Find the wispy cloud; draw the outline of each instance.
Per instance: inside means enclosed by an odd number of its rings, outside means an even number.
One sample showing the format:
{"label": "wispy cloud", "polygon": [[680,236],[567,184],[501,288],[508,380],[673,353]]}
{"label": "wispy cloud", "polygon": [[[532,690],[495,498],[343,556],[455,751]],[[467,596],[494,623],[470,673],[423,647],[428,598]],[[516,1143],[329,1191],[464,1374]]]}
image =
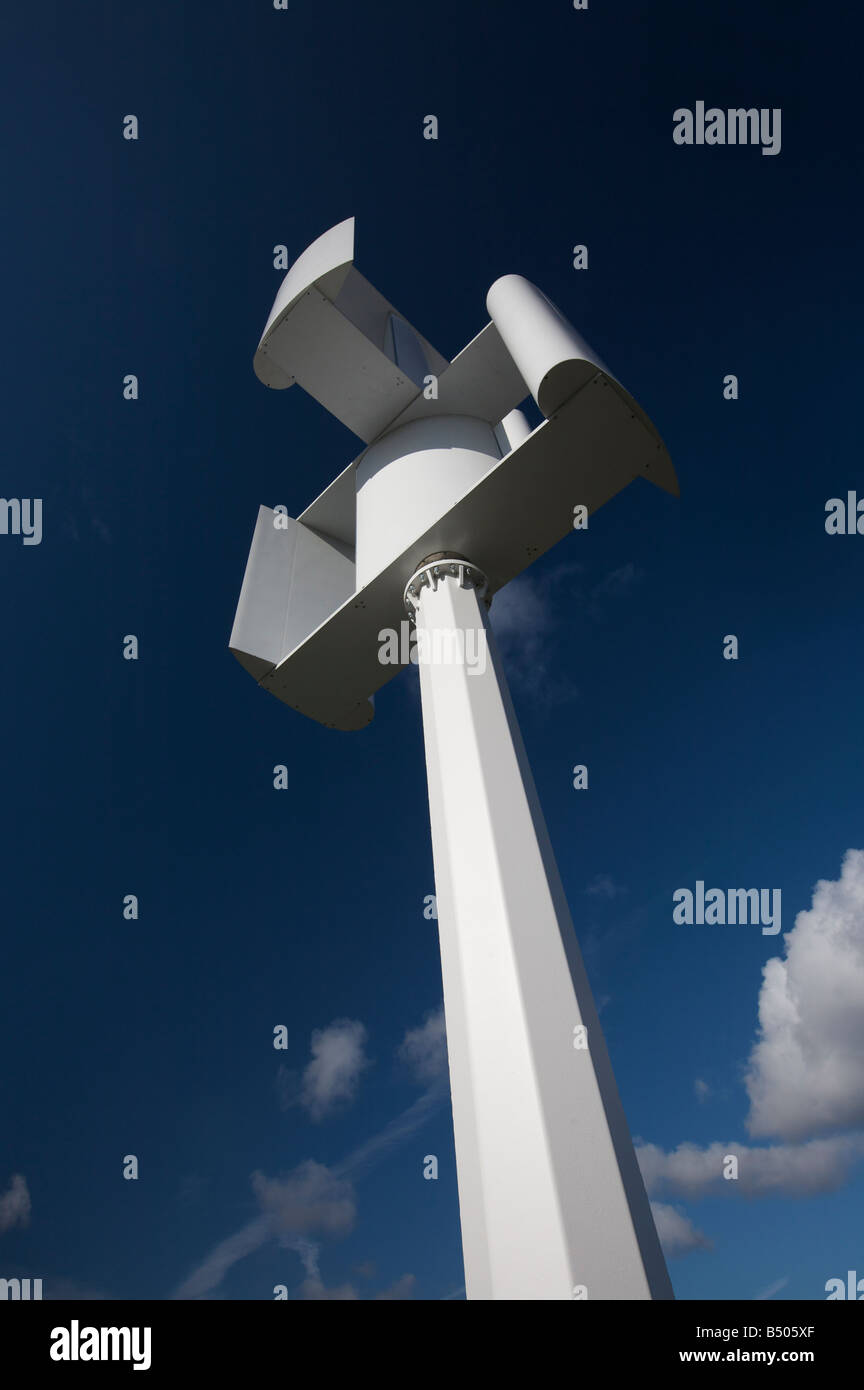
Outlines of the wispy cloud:
{"label": "wispy cloud", "polygon": [[359,1295],[355,1287],[349,1283],[334,1287],[326,1287],[320,1278],[316,1279],[306,1278],[300,1286],[300,1298],[305,1301],[354,1301],[358,1299]]}
{"label": "wispy cloud", "polygon": [[[308,1301],[354,1301],[359,1299],[360,1295],[355,1285],[349,1282],[333,1287],[327,1287],[319,1277],[305,1279],[300,1287],[300,1299]],[[406,1273],[387,1288],[374,1295],[374,1300],[408,1300],[412,1298],[416,1281],[414,1274]]]}
{"label": "wispy cloud", "polygon": [[196,1299],[204,1296],[220,1284],[230,1269],[240,1260],[261,1247],[273,1234],[273,1224],[270,1215],[259,1215],[234,1234],[218,1243],[172,1295],[176,1299]]}
{"label": "wispy cloud", "polygon": [[698,1249],[707,1249],[711,1247],[711,1242],[693,1223],[689,1217],[679,1208],[659,1202],[652,1202],[651,1207],[658,1235],[665,1254],[670,1258],[679,1257]]}
{"label": "wispy cloud", "polygon": [[404,1301],[413,1298],[416,1278],[413,1274],[405,1273],[386,1289],[380,1292],[375,1296],[376,1300],[397,1301]]}
{"label": "wispy cloud", "polygon": [[443,1005],[428,1014],[421,1026],[407,1031],[396,1055],[406,1064],[420,1083],[432,1083],[446,1073],[448,1063]]}
{"label": "wispy cloud", "polygon": [[[443,1013],[439,1022],[437,1012],[429,1015],[419,1027],[407,1031],[399,1052],[400,1059],[413,1067],[415,1075],[432,1077],[426,1090],[408,1108],[338,1164],[327,1167],[308,1159],[283,1178],[271,1179],[256,1171],[250,1180],[261,1213],[228,1238],[218,1243],[176,1290],[174,1299],[201,1299],[218,1286],[232,1267],[272,1239],[299,1253],[306,1277],[299,1294],[304,1300],[349,1299],[360,1297],[350,1283],[330,1290],[322,1283],[318,1263],[319,1247],[313,1236],[338,1237],[351,1231],[357,1213],[353,1183],[419,1130],[448,1098],[448,1081],[440,1063],[443,1045]],[[406,1281],[415,1277],[407,1274],[380,1297],[409,1298]]]}
{"label": "wispy cloud", "polygon": [[578,688],[561,675],[556,639],[573,641],[574,623],[583,623],[590,627],[605,620],[611,604],[620,601],[640,582],[642,574],[633,563],[627,563],[610,571],[591,585],[584,582],[585,566],[569,560],[543,573],[523,573],[495,595],[490,610],[490,622],[504,661],[508,679],[514,687],[523,689],[544,707],[554,706],[578,698]]}
{"label": "wispy cloud", "polygon": [[424,1125],[440,1106],[447,1100],[449,1090],[446,1077],[441,1077],[435,1082],[404,1111],[394,1119],[380,1132],[354,1150],[334,1171],[347,1176],[361,1176],[391,1151],[400,1146]]}
{"label": "wispy cloud", "polygon": [[10,1185],[5,1193],[0,1194],[0,1234],[16,1226],[24,1227],[28,1224],[31,1211],[31,1201],[27,1182],[22,1174],[14,1174],[11,1178]]}
{"label": "wispy cloud", "polygon": [[766,1301],[771,1299],[789,1283],[789,1276],[784,1276],[775,1281],[759,1293],[755,1295],[754,1301]]}
{"label": "wispy cloud", "polygon": [[582,569],[576,565],[561,565],[548,575],[523,574],[511,582],[494,597],[490,610],[490,622],[496,642],[501,652],[508,682],[516,689],[522,689],[543,706],[558,705],[579,696],[576,687],[557,672],[554,634],[562,626],[561,611],[569,607],[570,595],[568,591],[566,605],[562,605],[561,595],[555,592],[558,586]]}
{"label": "wispy cloud", "polygon": [[637,586],[644,575],[631,561],[609,572],[595,585],[588,591],[586,607],[589,617],[594,621],[602,621],[608,608],[608,601],[624,596]]}
{"label": "wispy cloud", "polygon": [[272,1239],[285,1247],[294,1249],[300,1254],[309,1278],[317,1276],[317,1249],[308,1238],[314,1234],[339,1237],[349,1233],[357,1216],[352,1185],[320,1163],[308,1159],[282,1178],[268,1178],[259,1172],[252,1174],[251,1185],[261,1213],[235,1233],[217,1244],[175,1292],[174,1299],[195,1299],[203,1297],[219,1285],[233,1266]]}
{"label": "wispy cloud", "polygon": [[596,876],[587,886],[584,891],[589,895],[604,900],[612,900],[626,894],[627,888],[615,882],[611,876],[606,874],[601,874]]}

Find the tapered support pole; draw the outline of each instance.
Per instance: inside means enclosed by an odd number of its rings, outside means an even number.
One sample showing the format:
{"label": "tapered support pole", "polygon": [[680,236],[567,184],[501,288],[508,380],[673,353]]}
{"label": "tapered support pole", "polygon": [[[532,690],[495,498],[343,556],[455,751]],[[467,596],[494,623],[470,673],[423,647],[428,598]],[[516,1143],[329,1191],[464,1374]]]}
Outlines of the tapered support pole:
{"label": "tapered support pole", "polygon": [[535,1300],[672,1298],[672,1290],[531,775],[481,596],[485,581],[476,567],[460,560],[442,559],[417,571],[405,594],[416,625],[467,1297],[473,1299]]}

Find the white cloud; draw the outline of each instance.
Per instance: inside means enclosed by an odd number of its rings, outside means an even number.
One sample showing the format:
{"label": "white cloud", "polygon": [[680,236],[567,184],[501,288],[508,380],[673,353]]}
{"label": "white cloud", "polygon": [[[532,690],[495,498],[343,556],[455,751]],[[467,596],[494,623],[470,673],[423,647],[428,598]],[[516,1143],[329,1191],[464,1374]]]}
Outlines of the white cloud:
{"label": "white cloud", "polygon": [[[668,1153],[652,1144],[641,1145],[636,1152],[650,1194],[669,1192],[693,1198],[716,1194],[805,1196],[840,1189],[864,1153],[864,851],[851,849],[844,855],[840,879],[817,881],[810,909],[798,913],[793,929],[784,936],[785,958],[774,957],[765,964],[759,1000],[759,1035],[751,1051],[745,1077],[751,1107],[746,1126],[755,1138],[776,1136],[782,1141],[765,1147],[716,1142],[706,1146],[684,1143]],[[738,1157],[738,1179],[722,1177],[727,1154]],[[709,1093],[705,1083],[697,1080],[695,1088],[700,1100]]]}
{"label": "white cloud", "polygon": [[785,959],[773,958],[765,964],[759,1002],[759,1037],[749,1059],[746,1081],[750,1102],[748,1130],[755,1138],[774,1135],[795,1141],[834,1130],[864,1128],[864,850],[849,849],[844,857],[840,880],[819,880],[814,890],[811,909],[798,913],[793,930],[784,936]]}
{"label": "white cloud", "polygon": [[696,1078],[694,1082],[694,1091],[699,1101],[703,1103],[711,1093],[711,1089],[707,1083],[700,1078]]}
{"label": "white cloud", "polygon": [[[430,1080],[422,1094],[378,1133],[362,1143],[339,1164],[329,1168],[310,1160],[297,1166],[285,1179],[269,1179],[257,1172],[252,1175],[252,1185],[262,1213],[230,1237],[217,1244],[174,1294],[174,1298],[201,1298],[219,1285],[233,1265],[273,1239],[299,1253],[307,1277],[300,1294],[304,1299],[358,1298],[351,1285],[328,1291],[322,1283],[318,1262],[318,1246],[309,1238],[314,1234],[336,1236],[347,1234],[356,1220],[352,1179],[363,1175],[420,1129],[447,1099],[446,1054],[443,1074],[439,1071],[443,1032],[443,1011],[429,1015],[421,1026],[407,1032],[402,1047],[408,1046],[406,1060]],[[386,1297],[408,1296],[391,1290]]]}
{"label": "white cloud", "polygon": [[667,1257],[672,1258],[689,1253],[694,1250],[710,1248],[710,1242],[707,1238],[679,1208],[659,1202],[652,1202],[651,1207],[659,1239]]}
{"label": "white cloud", "polygon": [[22,1227],[28,1225],[31,1209],[31,1200],[26,1180],[21,1174],[13,1174],[8,1190],[0,1195],[0,1234],[17,1225]]}
{"label": "white cloud", "polygon": [[[360,1297],[349,1283],[328,1291],[320,1277],[318,1245],[310,1237],[314,1234],[338,1237],[352,1230],[356,1216],[352,1179],[366,1174],[375,1164],[419,1130],[448,1096],[443,1008],[428,1015],[419,1027],[407,1031],[399,1052],[427,1087],[411,1105],[375,1135],[365,1141],[337,1165],[327,1167],[308,1159],[282,1179],[270,1179],[256,1171],[250,1180],[262,1214],[215,1246],[172,1296],[179,1299],[202,1298],[220,1284],[233,1265],[273,1239],[300,1254],[306,1276],[300,1292],[303,1299],[352,1299]],[[353,1030],[354,1049],[334,1047],[335,1056],[362,1055],[366,1032],[363,1025],[341,1019],[313,1036],[313,1044],[338,1030]],[[397,1299],[411,1297],[414,1275],[405,1275],[379,1297]],[[329,1094],[324,1067],[314,1085],[325,1095]],[[329,1043],[325,1043],[317,1056],[328,1055]]]}
{"label": "white cloud", "polygon": [[287,1238],[285,1243],[292,1244],[292,1238],[314,1231],[336,1236],[345,1235],[352,1229],[356,1215],[353,1189],[349,1181],[313,1160],[307,1160],[299,1165],[284,1178],[271,1179],[258,1172],[252,1174],[252,1187],[262,1212],[271,1215],[274,1233]]}
{"label": "white cloud", "polygon": [[[751,1147],[734,1142],[717,1142],[704,1147],[686,1142],[668,1153],[653,1144],[643,1144],[637,1150],[637,1156],[649,1194],[671,1192],[692,1198],[725,1193],[755,1196],[782,1194],[796,1196],[833,1191],[844,1185],[851,1168],[864,1154],[864,1136],[840,1136],[801,1144],[777,1145],[763,1148]],[[723,1178],[726,1155],[734,1155],[738,1160],[738,1179]]]}
{"label": "white cloud", "polygon": [[331,1113],[336,1107],[353,1099],[362,1073],[371,1064],[365,1054],[367,1033],[365,1026],[357,1020],[337,1019],[326,1028],[313,1031],[311,1038],[312,1060],[304,1071],[299,1099],[314,1121],[321,1120]]}
{"label": "white cloud", "polygon": [[399,1059],[408,1065],[417,1080],[428,1085],[446,1074],[448,1065],[443,1005],[427,1015],[423,1024],[407,1031],[397,1053]]}
{"label": "white cloud", "polygon": [[308,1238],[313,1232],[336,1237],[347,1235],[353,1227],[356,1216],[353,1187],[346,1179],[311,1159],[300,1164],[284,1178],[271,1179],[258,1172],[252,1174],[251,1184],[262,1213],[233,1235],[217,1244],[174,1294],[177,1299],[202,1298],[220,1283],[232,1266],[274,1238],[285,1247],[297,1250],[313,1280],[317,1271],[317,1250]]}

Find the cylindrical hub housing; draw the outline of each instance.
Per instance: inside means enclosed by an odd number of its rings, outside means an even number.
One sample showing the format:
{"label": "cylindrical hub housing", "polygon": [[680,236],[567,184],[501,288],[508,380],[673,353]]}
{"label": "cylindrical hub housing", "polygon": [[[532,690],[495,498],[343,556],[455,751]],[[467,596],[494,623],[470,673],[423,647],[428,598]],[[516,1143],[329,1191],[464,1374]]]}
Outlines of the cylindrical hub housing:
{"label": "cylindrical hub housing", "polygon": [[442,517],[502,457],[493,427],[480,419],[464,416],[425,417],[398,427],[368,447],[358,463],[356,473],[356,588],[362,588]]}

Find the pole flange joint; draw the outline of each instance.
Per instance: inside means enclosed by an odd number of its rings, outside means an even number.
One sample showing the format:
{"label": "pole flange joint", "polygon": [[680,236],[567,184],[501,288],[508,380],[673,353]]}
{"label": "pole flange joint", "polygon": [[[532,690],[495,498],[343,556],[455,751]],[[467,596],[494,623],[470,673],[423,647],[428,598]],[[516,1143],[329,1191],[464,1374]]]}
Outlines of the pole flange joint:
{"label": "pole flange joint", "polygon": [[423,591],[428,588],[434,590],[445,580],[453,580],[462,588],[474,587],[478,592],[478,597],[488,607],[491,601],[487,576],[479,567],[460,555],[452,553],[440,553],[429,556],[415,571],[405,586],[403,601],[410,620],[416,623],[416,614]]}

